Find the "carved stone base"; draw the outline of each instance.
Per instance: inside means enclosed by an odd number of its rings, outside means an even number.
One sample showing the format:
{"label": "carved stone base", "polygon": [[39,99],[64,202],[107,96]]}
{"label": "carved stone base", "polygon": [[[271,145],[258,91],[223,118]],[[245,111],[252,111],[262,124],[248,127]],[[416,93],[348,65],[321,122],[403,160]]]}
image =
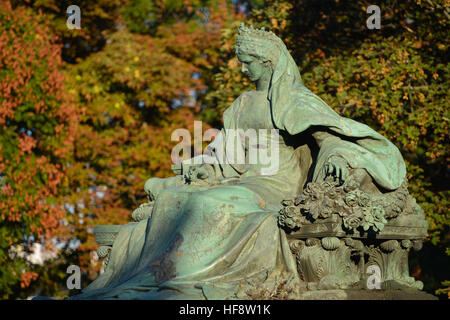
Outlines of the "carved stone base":
{"label": "carved stone base", "polygon": [[437,300],[437,297],[421,291],[415,290],[341,290],[326,290],[306,291],[301,293],[298,300]]}
{"label": "carved stone base", "polygon": [[363,191],[357,179],[347,179],[343,185],[332,179],[309,183],[297,198],[283,201],[283,207],[280,211],[279,224],[287,233],[292,253],[296,259],[299,276],[306,284],[308,290],[362,290],[366,289],[389,290],[422,290],[424,284],[409,275],[408,257],[410,249],[421,250],[422,242],[427,236],[428,223],[424,216],[424,212],[408,192],[406,179],[400,188],[390,192],[376,194]]}
{"label": "carved stone base", "polygon": [[357,289],[379,289],[394,290],[423,289],[423,283],[409,276],[408,255],[411,248],[419,250],[421,246],[422,240],[392,240],[362,239],[330,237],[322,238],[290,239],[291,252],[296,256],[298,271],[301,279],[306,282],[308,290]]}

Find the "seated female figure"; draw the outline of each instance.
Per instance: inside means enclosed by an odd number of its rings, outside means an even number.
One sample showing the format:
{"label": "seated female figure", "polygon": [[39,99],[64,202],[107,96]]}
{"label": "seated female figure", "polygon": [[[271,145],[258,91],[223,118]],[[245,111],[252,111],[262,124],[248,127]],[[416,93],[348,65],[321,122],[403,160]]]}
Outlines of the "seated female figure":
{"label": "seated female figure", "polygon": [[[113,246],[108,265],[103,274],[73,299],[177,299],[246,298],[257,284],[273,289],[282,278],[296,291],[304,287],[297,273],[295,260],[290,251],[284,231],[277,226],[277,217],[283,199],[293,198],[300,193],[306,182],[320,180],[330,175],[345,180],[349,172],[360,172],[362,179],[368,179],[382,189],[393,190],[399,187],[405,175],[404,163],[396,147],[369,127],[338,115],[324,102],[304,87],[297,66],[282,41],[271,32],[240,26],[235,53],[242,64],[242,72],[255,82],[256,90],[243,92],[223,114],[224,128],[210,147],[211,155],[198,165],[183,164],[183,174],[165,179],[151,178],[144,185],[150,201],[134,213],[135,222],[122,226]],[[241,162],[235,156],[240,152],[243,157]]]}

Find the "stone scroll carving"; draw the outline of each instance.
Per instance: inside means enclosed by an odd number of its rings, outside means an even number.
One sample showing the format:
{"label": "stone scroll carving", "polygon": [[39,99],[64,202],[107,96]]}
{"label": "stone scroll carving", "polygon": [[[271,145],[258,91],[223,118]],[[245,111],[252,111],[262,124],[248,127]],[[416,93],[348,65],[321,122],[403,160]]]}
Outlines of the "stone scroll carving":
{"label": "stone scroll carving", "polygon": [[103,259],[103,266],[106,271],[110,258],[110,254],[112,250],[112,247],[119,231],[120,227],[119,225],[98,225],[100,226],[95,226],[94,230],[95,240],[100,246],[97,250],[97,254],[100,259]]}
{"label": "stone scroll carving", "polygon": [[[408,255],[411,249],[420,250],[422,246],[422,241],[427,235],[428,224],[422,210],[408,192],[406,179],[401,187],[391,192],[376,194],[363,191],[358,183],[350,177],[347,181],[341,184],[333,179],[326,179],[321,182],[310,182],[296,199],[285,200],[279,216],[279,225],[288,232],[291,251],[295,255],[299,274],[310,290],[345,289],[371,289],[371,284],[380,289],[423,289],[423,284],[409,275]],[[380,270],[377,274],[370,279],[370,270]],[[373,278],[379,283],[374,283]]]}

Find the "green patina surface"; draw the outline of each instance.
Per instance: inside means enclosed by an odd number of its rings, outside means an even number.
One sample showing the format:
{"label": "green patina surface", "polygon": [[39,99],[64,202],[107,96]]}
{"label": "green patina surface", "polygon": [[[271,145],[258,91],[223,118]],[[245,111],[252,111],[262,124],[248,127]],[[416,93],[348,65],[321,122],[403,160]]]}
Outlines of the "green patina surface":
{"label": "green patina surface", "polygon": [[[384,283],[391,288],[421,288],[407,273],[407,257],[409,248],[416,247],[425,234],[427,226],[423,219],[423,212],[413,203],[408,193],[400,192],[406,173],[404,161],[398,149],[387,139],[367,126],[339,115],[303,85],[297,66],[282,41],[272,33],[241,26],[237,39],[236,52],[244,73],[256,84],[256,90],[242,93],[224,113],[224,127],[221,131],[222,144],[214,144],[211,155],[215,163],[192,164],[185,162],[175,170],[176,176],[166,179],[150,178],[144,186],[150,201],[134,211],[132,223],[121,226],[98,228],[96,234],[101,245],[112,245],[112,250],[102,247],[101,255],[108,258],[105,272],[73,299],[213,299],[258,298],[255,288],[263,287],[271,293],[282,283],[290,293],[286,298],[298,298],[308,290],[357,288],[366,279],[364,265],[377,264],[382,270]],[[266,138],[279,147],[269,155],[278,161],[275,170],[267,170],[267,163],[236,163],[221,160],[230,158],[229,137],[233,130],[279,129],[278,134],[268,133]],[[233,145],[247,156],[250,149],[246,139],[239,140]],[[396,202],[400,203],[398,210],[390,209]],[[351,255],[359,254],[359,260],[355,262]],[[322,186],[331,181],[335,184]],[[394,239],[407,239],[400,242]]]}

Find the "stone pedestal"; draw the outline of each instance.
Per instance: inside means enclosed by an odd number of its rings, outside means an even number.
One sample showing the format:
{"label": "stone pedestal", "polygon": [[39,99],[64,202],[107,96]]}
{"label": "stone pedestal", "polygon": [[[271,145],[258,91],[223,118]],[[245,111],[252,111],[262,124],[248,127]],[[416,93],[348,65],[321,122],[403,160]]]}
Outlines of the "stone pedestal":
{"label": "stone pedestal", "polygon": [[[422,241],[426,238],[428,225],[421,210],[412,210],[388,220],[381,231],[365,230],[361,228],[350,230],[346,229],[342,217],[337,214],[331,215],[327,218],[314,220],[300,219],[301,223],[300,228],[295,231],[288,232],[288,239],[292,253],[296,257],[298,271],[301,279],[306,282],[308,292],[304,294],[305,299],[314,299],[314,297],[334,297],[334,299],[370,299],[403,299],[412,295],[419,299],[426,298],[426,294],[422,293],[423,283],[414,279],[409,274],[408,256],[411,249],[418,251],[422,248]],[[323,291],[323,292],[312,293],[312,291]]]}
{"label": "stone pedestal", "polygon": [[419,290],[342,290],[336,289],[334,290],[324,290],[306,291],[300,294],[299,300],[437,300],[437,297]]}

